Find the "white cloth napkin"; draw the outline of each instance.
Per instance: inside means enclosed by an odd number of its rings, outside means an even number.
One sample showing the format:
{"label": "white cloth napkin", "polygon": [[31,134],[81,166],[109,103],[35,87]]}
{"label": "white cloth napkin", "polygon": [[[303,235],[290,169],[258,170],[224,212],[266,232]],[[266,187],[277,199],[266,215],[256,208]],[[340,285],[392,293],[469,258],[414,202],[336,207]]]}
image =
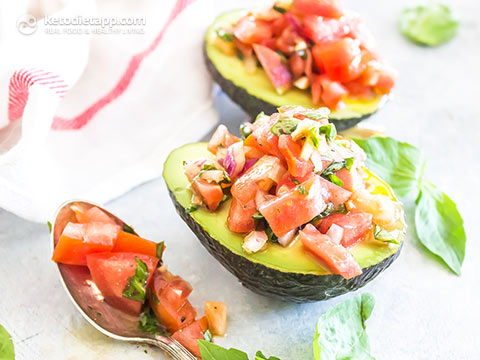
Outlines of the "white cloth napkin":
{"label": "white cloth napkin", "polygon": [[[25,218],[35,221],[47,221],[61,203],[72,198],[79,198],[102,203],[121,195],[136,185],[160,176],[165,158],[172,149],[185,143],[197,140],[211,129],[217,120],[212,101],[211,80],[204,66],[201,47],[206,26],[212,21],[213,7],[211,0],[190,1],[186,0],[148,0],[130,1],[85,0],[66,4],[62,10],[54,15],[70,16],[145,17],[144,35],[109,34],[103,35],[44,34],[49,25],[38,19],[36,31],[30,35],[10,32],[8,39],[0,38],[0,53],[15,53],[8,65],[0,65],[0,100],[5,104],[10,100],[9,107],[0,113],[0,143],[0,206]],[[179,13],[158,42],[159,34],[174,12]],[[15,120],[20,115],[26,90],[29,96],[21,119]]]}

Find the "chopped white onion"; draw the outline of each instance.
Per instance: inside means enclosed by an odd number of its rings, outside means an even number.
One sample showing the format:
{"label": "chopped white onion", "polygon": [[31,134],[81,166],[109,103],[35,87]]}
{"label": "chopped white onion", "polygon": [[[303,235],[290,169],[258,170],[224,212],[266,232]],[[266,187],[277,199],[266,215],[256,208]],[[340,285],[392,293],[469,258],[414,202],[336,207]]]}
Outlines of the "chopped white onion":
{"label": "chopped white onion", "polygon": [[296,229],[294,229],[282,236],[278,237],[277,242],[284,247],[288,246],[296,236]]}
{"label": "chopped white onion", "polygon": [[268,238],[265,232],[266,231],[252,231],[245,237],[242,244],[242,248],[248,253],[254,253],[259,251],[264,248],[268,240]]}
{"label": "chopped white onion", "polygon": [[344,231],[344,230],[341,226],[334,224],[332,224],[326,234],[327,235],[329,236],[332,241],[336,243],[340,243],[343,237]]}

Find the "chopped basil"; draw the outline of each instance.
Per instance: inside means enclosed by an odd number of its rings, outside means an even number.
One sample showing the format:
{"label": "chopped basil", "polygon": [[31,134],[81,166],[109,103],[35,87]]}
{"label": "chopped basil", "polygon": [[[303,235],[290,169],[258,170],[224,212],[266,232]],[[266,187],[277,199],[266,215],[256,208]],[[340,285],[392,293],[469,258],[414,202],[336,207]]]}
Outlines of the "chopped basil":
{"label": "chopped basil", "polygon": [[275,51],[281,58],[285,63],[287,60],[286,56],[285,55],[282,51],[277,49],[276,51],[275,49]]}
{"label": "chopped basil", "polygon": [[129,225],[125,223],[123,223],[123,231],[131,234],[136,235],[135,231],[134,231],[133,227],[132,227]]}
{"label": "chopped basil", "polygon": [[321,176],[327,178],[328,176],[333,174],[341,169],[345,167],[346,164],[345,161],[338,161],[340,162],[335,162],[331,163],[328,167],[325,168],[321,174]]}
{"label": "chopped basil", "polygon": [[303,195],[305,194],[309,194],[308,193],[303,185],[301,185],[296,188],[298,188],[298,192]]}
{"label": "chopped basil", "polygon": [[189,214],[194,212],[198,210],[198,205],[191,205],[191,206],[185,209],[186,213],[188,213]]}
{"label": "chopped basil", "polygon": [[335,207],[333,203],[329,202],[324,210],[318,215],[313,218],[310,222],[310,223],[315,224],[315,223],[331,214],[336,213],[347,214],[348,210],[345,204],[341,204]]}
{"label": "chopped basil", "polygon": [[337,133],[336,128],[334,124],[328,123],[330,124],[322,125],[319,129],[319,133],[321,134],[325,134],[326,140],[329,142],[335,141],[334,140],[337,135]]}
{"label": "chopped basil", "polygon": [[332,175],[329,175],[329,180],[336,185],[340,187],[343,187],[343,181],[335,175],[334,174],[330,174]]}
{"label": "chopped basil", "polygon": [[[328,119],[328,115],[322,112],[303,112],[299,114],[302,115],[311,119],[315,120],[319,120]],[[303,51],[305,50],[300,50]]]}
{"label": "chopped basil", "polygon": [[204,340],[210,342],[212,342],[212,337],[211,333],[208,328],[204,333],[203,336]]}
{"label": "chopped basil", "polygon": [[390,243],[399,244],[401,243],[401,239],[403,236],[403,232],[396,230],[392,231],[388,231],[384,229],[378,225],[375,225],[374,230],[374,237],[375,239],[380,241]]}
{"label": "chopped basil", "polygon": [[252,132],[251,128],[247,125],[245,124],[241,124],[240,127],[240,132],[242,140],[245,140]]}
{"label": "chopped basil", "polygon": [[225,29],[221,28],[217,28],[215,31],[218,37],[224,41],[228,42],[232,42],[234,39],[234,38],[233,34],[226,32]]}
{"label": "chopped basil", "polygon": [[265,114],[262,110],[256,117],[254,122],[255,124],[255,120],[256,121],[262,117],[266,115]]}
{"label": "chopped basil", "polygon": [[184,167],[187,163],[187,161],[183,160],[182,164],[183,164]]}
{"label": "chopped basil", "polygon": [[147,333],[154,334],[161,334],[166,336],[170,335],[159,322],[156,317],[151,308],[147,305],[139,316],[139,323],[138,323],[140,330],[141,330]]}
{"label": "chopped basil", "polygon": [[[306,60],[307,58],[307,53],[306,51],[302,49],[303,50],[300,50],[297,52],[299,56],[300,56],[302,60]],[[310,116],[305,115],[305,116],[310,117]]]}
{"label": "chopped basil", "polygon": [[157,306],[160,302],[157,296],[153,293],[152,294],[152,298],[156,305],[157,303]]}
{"label": "chopped basil", "polygon": [[267,358],[261,351],[257,351],[257,353],[255,355],[255,360],[281,360],[277,357],[273,356],[271,356]]}
{"label": "chopped basil", "polygon": [[292,118],[285,118],[279,120],[274,124],[270,130],[270,132],[277,136],[279,136],[282,134],[290,134],[294,132],[300,120]]}
{"label": "chopped basil", "polygon": [[52,225],[50,221],[47,221],[47,225],[49,229],[49,233],[53,232],[52,231]]}
{"label": "chopped basil", "polygon": [[354,157],[352,157],[344,159],[345,163],[345,168],[349,171],[350,171],[353,165],[354,161]]}
{"label": "chopped basil", "polygon": [[161,262],[162,260],[163,254],[165,247],[164,241],[160,241],[162,242],[157,243],[156,248],[156,256]]}
{"label": "chopped basil", "polygon": [[266,227],[265,230],[267,236],[269,241],[273,243],[278,243],[278,238],[273,232],[267,221],[265,220]]}
{"label": "chopped basil", "polygon": [[242,52],[241,51],[237,49],[236,54],[237,58],[240,60],[244,60],[244,56]]}
{"label": "chopped basil", "polygon": [[131,300],[140,301],[144,301],[146,296],[146,284],[149,273],[147,265],[141,260],[137,257],[135,257],[137,267],[133,276],[129,278],[127,284],[123,290],[122,295],[123,297]]}
{"label": "chopped basil", "polygon": [[283,8],[276,5],[273,5],[273,9],[278,12],[282,14],[286,13],[287,10]]}
{"label": "chopped basil", "polygon": [[265,219],[261,213],[260,212],[256,212],[256,213],[252,215],[253,220],[254,218],[254,224],[256,230],[258,226],[259,226],[261,221]]}
{"label": "chopped basil", "polygon": [[311,140],[314,147],[318,149],[319,145],[319,141],[318,136],[319,136],[318,129],[317,127],[311,127],[308,132],[309,139]]}
{"label": "chopped basil", "polygon": [[293,179],[291,179],[294,184],[298,186],[300,184],[298,180],[291,178]]}

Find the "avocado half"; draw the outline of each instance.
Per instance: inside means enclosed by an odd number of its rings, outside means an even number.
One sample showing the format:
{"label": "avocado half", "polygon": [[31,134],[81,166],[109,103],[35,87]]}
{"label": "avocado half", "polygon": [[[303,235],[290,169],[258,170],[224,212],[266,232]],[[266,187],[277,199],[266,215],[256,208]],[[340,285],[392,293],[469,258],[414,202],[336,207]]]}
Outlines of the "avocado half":
{"label": "avocado half", "polygon": [[[191,206],[192,193],[187,179],[183,172],[183,161],[193,160],[202,157],[212,157],[207,148],[207,143],[194,143],[185,145],[172,151],[165,162],[163,174],[171,198],[178,213],[198,238],[203,245],[222,265],[239,279],[245,287],[259,294],[287,301],[302,302],[325,300],[358,289],[373,279],[386,268],[399,256],[403,241],[398,245],[365,240],[352,247],[350,251],[362,269],[363,274],[348,280],[339,275],[334,274],[318,260],[306,252],[300,242],[296,241],[291,246],[284,248],[277,244],[269,243],[266,250],[248,255],[241,246],[244,235],[229,231],[227,221],[231,200],[225,201],[216,212],[212,213],[202,208],[190,213],[185,210]],[[395,199],[394,195],[390,187],[371,173],[368,180],[375,188],[374,192],[383,194]]]}
{"label": "avocado half", "polygon": [[[276,92],[265,71],[260,67],[253,73],[247,73],[243,61],[234,56],[224,54],[215,46],[211,42],[217,28],[235,23],[246,12],[242,10],[234,10],[219,15],[208,29],[206,33],[203,51],[207,68],[213,78],[227,95],[236,103],[253,119],[262,111],[269,115],[277,111],[280,106],[293,104],[302,106],[306,108],[313,108],[320,107],[313,104],[309,91],[297,89],[293,87],[281,96]],[[374,113],[383,105],[388,96],[377,96],[371,99],[364,99],[346,98],[345,107],[334,111],[329,116],[329,121],[335,124],[337,130],[344,130],[354,126]]]}

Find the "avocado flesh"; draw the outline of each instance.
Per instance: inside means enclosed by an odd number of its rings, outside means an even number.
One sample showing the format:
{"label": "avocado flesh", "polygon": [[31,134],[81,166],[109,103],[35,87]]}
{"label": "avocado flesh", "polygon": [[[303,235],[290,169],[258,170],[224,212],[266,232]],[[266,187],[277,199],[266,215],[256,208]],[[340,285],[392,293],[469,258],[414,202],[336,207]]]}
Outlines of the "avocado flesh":
{"label": "avocado flesh", "polygon": [[[269,268],[282,272],[318,275],[331,275],[332,273],[322,262],[305,251],[301,243],[297,241],[285,248],[277,244],[269,243],[265,250],[252,254],[247,254],[242,247],[242,241],[245,235],[232,232],[227,228],[227,221],[231,200],[222,204],[216,212],[210,212],[204,208],[200,208],[192,213],[188,214],[209,236],[231,252],[252,262],[261,264]],[[187,208],[191,206],[192,191],[188,189],[189,183],[183,171],[183,161],[195,160],[200,157],[214,158],[212,154],[208,152],[206,143],[194,143],[185,145],[173,151],[165,162],[163,175],[168,187],[180,207]],[[398,252],[402,245],[388,244],[373,240],[363,240],[349,250],[362,269],[371,267],[385,260]],[[374,175],[370,174],[368,181],[375,187],[373,193],[380,193],[395,199],[394,195],[390,187],[384,183]]]}
{"label": "avocado flesh", "polygon": [[[215,29],[224,26],[228,26],[234,23],[246,12],[242,10],[234,10],[220,15],[208,29],[205,38],[205,56],[207,67],[214,79],[228,95],[248,113],[253,119],[261,110],[268,114],[275,112],[277,107],[285,105],[298,105],[308,108],[320,107],[312,102],[310,90],[301,90],[292,86],[284,95],[278,95],[265,71],[259,66],[254,73],[247,73],[243,61],[236,56],[226,55],[208,40],[215,36]],[[377,111],[386,100],[386,96],[377,96],[370,99],[360,99],[351,97],[346,99],[344,108],[332,111],[329,117],[331,122],[335,124],[338,130],[346,129],[354,126],[360,121]]]}

